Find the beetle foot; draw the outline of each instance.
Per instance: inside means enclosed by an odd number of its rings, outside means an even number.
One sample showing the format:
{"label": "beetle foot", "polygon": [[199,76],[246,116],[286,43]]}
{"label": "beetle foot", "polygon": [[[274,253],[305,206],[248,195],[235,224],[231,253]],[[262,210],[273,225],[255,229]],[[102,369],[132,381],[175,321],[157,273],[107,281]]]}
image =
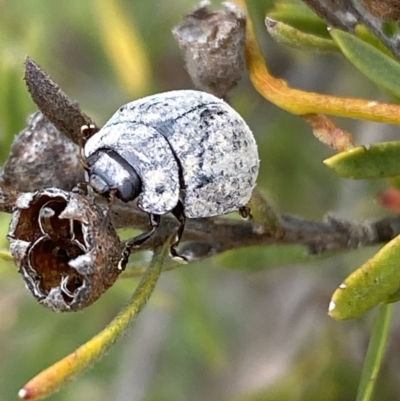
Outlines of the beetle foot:
{"label": "beetle foot", "polygon": [[139,249],[142,244],[147,238],[143,239],[142,235],[139,235],[139,236],[132,239],[127,242],[121,254],[121,259],[118,264],[118,269],[122,271],[125,270],[127,264],[129,260],[129,258],[133,250],[138,249]]}
{"label": "beetle foot", "polygon": [[121,258],[118,264],[118,270],[123,271],[125,270],[131,253],[131,248],[129,247],[125,247],[123,251],[122,250]]}
{"label": "beetle foot", "polygon": [[[131,243],[127,243],[121,254],[121,258],[118,264],[118,269],[122,271],[124,271],[126,267],[129,260],[129,258],[133,250],[136,249],[140,248],[141,243],[139,244]],[[134,241],[134,240],[135,239],[131,240]]]}
{"label": "beetle foot", "polygon": [[188,264],[189,262],[187,258],[179,254],[175,248],[175,244],[173,244],[170,248],[170,255],[171,259],[178,263],[183,264]]}
{"label": "beetle foot", "polygon": [[86,182],[79,182],[72,188],[71,192],[76,193],[80,195],[84,196],[88,195],[88,183]]}
{"label": "beetle foot", "polygon": [[242,218],[247,220],[251,220],[253,217],[251,213],[251,209],[249,207],[245,206],[241,207],[238,210],[239,213]]}
{"label": "beetle foot", "polygon": [[182,256],[177,252],[176,248],[179,244],[183,235],[184,230],[186,221],[186,219],[184,211],[184,207],[181,199],[176,206],[171,212],[176,218],[180,224],[176,232],[174,241],[170,247],[170,257],[175,261],[182,264],[186,264],[189,262],[188,259]]}

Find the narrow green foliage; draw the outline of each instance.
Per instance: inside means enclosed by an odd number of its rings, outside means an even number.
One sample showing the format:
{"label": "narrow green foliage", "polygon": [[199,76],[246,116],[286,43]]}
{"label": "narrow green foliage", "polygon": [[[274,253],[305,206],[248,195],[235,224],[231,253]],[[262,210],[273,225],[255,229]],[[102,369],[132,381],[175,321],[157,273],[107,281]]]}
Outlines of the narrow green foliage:
{"label": "narrow green foliage", "polygon": [[265,23],[268,31],[272,38],[278,42],[300,50],[323,51],[339,51],[338,47],[333,40],[321,37],[314,34],[303,32],[285,23],[266,17]]}
{"label": "narrow green foliage", "polygon": [[345,280],[333,294],[329,309],[329,315],[338,320],[343,320],[357,318],[378,305],[385,302],[390,296],[398,291],[400,287],[400,271],[399,267],[400,253],[400,236],[397,237],[384,246],[377,254],[348,276]]}
{"label": "narrow green foliage", "polygon": [[329,38],[329,35],[326,23],[323,21],[307,7],[300,3],[282,3],[284,2],[276,4],[274,9],[268,13],[267,17],[286,24],[302,32],[326,38]]}
{"label": "narrow green foliage", "polygon": [[399,63],[376,48],[353,35],[333,28],[330,32],[332,37],[346,58],[367,77],[379,86],[396,96],[400,98],[400,67]]}
{"label": "narrow green foliage", "polygon": [[358,390],[356,401],[371,401],[373,393],[380,369],[384,358],[386,347],[388,342],[393,313],[393,305],[384,305],[379,308],[378,313],[376,317],[372,334],[369,344],[367,353],[363,368]]}
{"label": "narrow green foliage", "polygon": [[337,154],[325,160],[324,163],[342,177],[354,179],[369,179],[376,178],[393,177],[400,174],[400,142],[391,142],[379,143],[368,146],[360,146]]}
{"label": "narrow green foliage", "polygon": [[357,25],[355,28],[355,33],[358,38],[374,47],[378,50],[390,57],[393,58],[393,55],[387,47],[373,34],[363,25]]}
{"label": "narrow green foliage", "polygon": [[82,373],[92,366],[94,362],[101,358],[105,353],[128,329],[130,325],[136,318],[146,304],[154,290],[169,250],[171,237],[169,238],[162,247],[157,249],[154,254],[153,259],[142,278],[136,290],[128,303],[118,316],[114,318],[110,324],[102,331],[72,353],[54,364],[40,373],[27,383],[21,390],[19,394],[23,394],[24,399],[37,400],[46,397],[50,395],[65,385],[67,381]]}

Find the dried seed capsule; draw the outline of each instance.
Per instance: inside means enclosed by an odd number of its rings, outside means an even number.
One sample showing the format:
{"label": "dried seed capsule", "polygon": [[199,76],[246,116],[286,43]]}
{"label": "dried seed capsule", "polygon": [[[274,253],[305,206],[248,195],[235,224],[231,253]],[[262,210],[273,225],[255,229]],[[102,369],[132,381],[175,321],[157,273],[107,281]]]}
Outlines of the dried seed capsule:
{"label": "dried seed capsule", "polygon": [[[176,246],[182,236],[185,218],[211,217],[225,214],[233,211],[242,210],[250,198],[257,179],[259,162],[256,142],[251,131],[241,116],[226,103],[220,99],[204,92],[189,90],[183,90],[159,94],[138,100],[121,107],[111,118],[101,130],[95,134],[86,142],[84,150],[88,167],[88,180],[93,189],[106,196],[113,194],[125,202],[138,198],[138,206],[150,216],[152,230],[133,240],[131,246],[139,245],[153,234],[160,221],[160,215],[172,212],[181,224],[177,233]],[[175,252],[172,246],[171,253]]]}
{"label": "dried seed capsule", "polygon": [[209,1],[202,1],[191,14],[187,15],[179,26],[173,29],[173,34],[184,54],[187,70],[196,88],[204,90],[222,98],[226,98],[228,92],[236,86],[240,79],[244,68],[244,48],[246,29],[246,18],[244,12],[234,4],[229,2],[223,3],[224,9],[214,12],[208,11]]}
{"label": "dried seed capsule", "polygon": [[15,203],[19,196],[20,196],[21,192],[15,190],[5,185],[4,184],[1,179],[1,171],[0,174],[0,212],[12,213],[15,208]]}
{"label": "dried seed capsule", "polygon": [[31,193],[22,194],[17,200],[8,235],[11,252],[28,288],[40,303],[56,311],[74,311],[79,310],[91,304],[114,283],[120,272],[117,266],[121,256],[121,245],[117,234],[113,228],[103,210],[94,204],[88,197],[54,188],[50,188]]}
{"label": "dried seed capsule", "polygon": [[30,117],[28,127],[21,132],[15,139],[11,149],[10,155],[4,167],[2,178],[4,184],[22,192],[35,191],[41,188],[52,187],[57,187],[66,190],[70,190],[79,182],[83,181],[84,177],[84,171],[79,161],[79,150],[78,146],[69,140],[54,127],[41,112],[37,112]]}

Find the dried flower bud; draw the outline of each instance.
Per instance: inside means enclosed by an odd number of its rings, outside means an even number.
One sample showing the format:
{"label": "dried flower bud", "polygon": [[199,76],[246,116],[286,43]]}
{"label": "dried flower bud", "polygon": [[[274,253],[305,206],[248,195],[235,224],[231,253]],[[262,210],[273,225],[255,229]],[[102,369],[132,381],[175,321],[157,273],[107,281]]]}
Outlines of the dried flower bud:
{"label": "dried flower bud", "polygon": [[115,282],[120,272],[118,265],[121,258],[121,243],[104,210],[94,204],[91,199],[75,193],[67,192],[54,188],[50,188],[31,193],[25,193],[18,198],[9,231],[10,249],[28,288],[40,303],[56,311],[74,311],[84,308],[92,303]]}
{"label": "dried flower bud", "polygon": [[178,42],[185,55],[186,67],[191,78],[196,87],[211,93],[224,99],[227,94],[239,82],[244,66],[244,49],[246,26],[246,20],[244,12],[238,7],[232,3],[224,2],[224,9],[214,12],[208,10],[209,1],[202,1],[192,13],[186,16],[181,24],[173,29],[173,35]]}
{"label": "dried flower bud", "polygon": [[36,190],[47,187],[57,187],[66,190],[70,190],[79,182],[84,181],[84,170],[79,160],[79,148],[56,129],[41,112],[37,112],[30,117],[28,127],[21,132],[15,139],[11,149],[10,155],[4,167],[2,178],[4,184],[18,190],[26,192]]}

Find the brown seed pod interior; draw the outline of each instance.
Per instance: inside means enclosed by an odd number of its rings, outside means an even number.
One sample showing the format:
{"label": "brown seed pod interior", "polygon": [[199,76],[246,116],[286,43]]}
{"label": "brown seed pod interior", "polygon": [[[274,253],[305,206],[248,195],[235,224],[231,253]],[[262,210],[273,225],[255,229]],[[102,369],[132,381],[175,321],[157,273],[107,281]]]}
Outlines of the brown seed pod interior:
{"label": "brown seed pod interior", "polygon": [[31,193],[25,193],[18,198],[9,231],[10,249],[28,288],[40,303],[56,311],[72,311],[82,309],[95,301],[114,283],[120,272],[118,268],[121,252],[121,244],[118,236],[109,221],[107,214],[88,197],[54,188],[50,188]]}

